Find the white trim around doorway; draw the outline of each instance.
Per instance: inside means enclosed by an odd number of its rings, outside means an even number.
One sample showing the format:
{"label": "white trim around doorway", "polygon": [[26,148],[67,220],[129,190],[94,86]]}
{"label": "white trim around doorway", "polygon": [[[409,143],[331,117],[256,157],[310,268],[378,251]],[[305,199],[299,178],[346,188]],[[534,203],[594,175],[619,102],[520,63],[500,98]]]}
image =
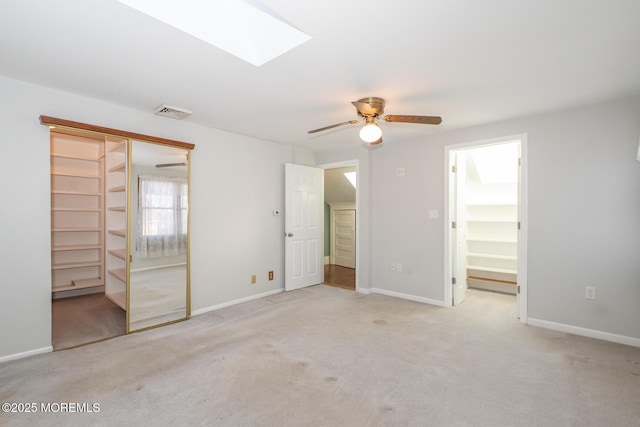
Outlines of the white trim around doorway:
{"label": "white trim around doorway", "polygon": [[443,291],[445,307],[452,307],[452,280],[453,274],[451,264],[451,228],[450,195],[452,190],[450,179],[451,158],[454,151],[489,145],[494,145],[514,141],[520,141],[520,182],[518,212],[520,227],[518,239],[518,265],[517,284],[520,290],[518,312],[521,323],[528,323],[527,297],[528,293],[527,280],[527,265],[528,211],[527,205],[528,171],[527,134],[519,134],[502,137],[444,146],[444,179],[445,185],[444,198],[444,276]]}
{"label": "white trim around doorway", "polygon": [[356,180],[357,184],[356,193],[355,211],[356,217],[356,239],[355,280],[355,288],[356,292],[364,292],[364,290],[359,287],[360,281],[360,252],[361,232],[359,232],[360,223],[360,189],[359,191],[361,177],[360,176],[360,168],[358,159],[348,160],[339,162],[323,164],[316,166],[325,170],[346,167],[355,167],[356,171]]}

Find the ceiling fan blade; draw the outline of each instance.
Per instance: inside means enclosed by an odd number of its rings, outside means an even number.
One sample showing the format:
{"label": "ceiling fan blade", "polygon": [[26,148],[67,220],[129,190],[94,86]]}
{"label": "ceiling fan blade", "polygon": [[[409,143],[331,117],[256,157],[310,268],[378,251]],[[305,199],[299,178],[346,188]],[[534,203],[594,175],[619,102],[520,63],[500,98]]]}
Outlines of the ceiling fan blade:
{"label": "ceiling fan blade", "polygon": [[371,107],[370,103],[358,101],[352,103],[356,108],[359,113],[364,116],[372,116],[376,114],[376,111]]}
{"label": "ceiling fan blade", "polygon": [[359,122],[359,120],[351,120],[344,122],[340,123],[331,125],[316,129],[308,131],[309,135],[310,134],[331,129],[337,127],[350,124],[354,124]]}
{"label": "ceiling fan blade", "polygon": [[384,121],[391,122],[401,122],[408,123],[439,125],[442,121],[441,117],[437,116],[426,116],[404,115],[388,115],[384,117]]}

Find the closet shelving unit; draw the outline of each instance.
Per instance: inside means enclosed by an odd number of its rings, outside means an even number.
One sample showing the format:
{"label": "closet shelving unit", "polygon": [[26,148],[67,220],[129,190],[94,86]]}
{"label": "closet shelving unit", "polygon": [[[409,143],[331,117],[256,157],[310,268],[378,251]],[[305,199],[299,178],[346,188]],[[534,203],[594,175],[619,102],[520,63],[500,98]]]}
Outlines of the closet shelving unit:
{"label": "closet shelving unit", "polygon": [[120,307],[126,310],[127,243],[127,140],[114,137],[106,137],[105,142],[106,153],[105,158],[105,188],[106,200],[105,223],[106,231],[105,235],[106,251],[105,256],[107,273],[105,287],[105,295]]}
{"label": "closet shelving unit", "polygon": [[479,288],[515,294],[517,277],[517,205],[506,202],[501,203],[479,203],[467,205],[467,225],[468,229],[467,244],[467,274],[469,287]]}
{"label": "closet shelving unit", "polygon": [[[51,128],[51,219],[52,289],[54,298],[80,295],[86,293],[102,293],[126,312],[126,332],[154,327],[187,319],[190,315],[189,286],[189,257],[187,252],[184,274],[178,272],[176,282],[167,281],[165,275],[158,280],[152,277],[150,284],[139,277],[132,292],[131,263],[131,242],[136,230],[133,225],[135,217],[132,207],[136,205],[136,198],[132,198],[138,190],[135,182],[128,182],[134,162],[132,156],[133,146],[138,146],[136,167],[162,164],[168,156],[167,163],[174,164],[176,155],[189,160],[189,152],[196,146],[192,144],[46,116],[40,116],[40,123]],[[166,312],[166,296],[160,285],[176,285],[171,291],[184,301],[180,313]],[[161,315],[154,315],[152,322],[131,325],[132,295],[136,296],[134,317],[154,311]],[[148,264],[137,272],[145,272],[152,269]]]}
{"label": "closet shelving unit", "polygon": [[103,188],[104,146],[102,140],[83,137],[61,131],[51,133],[50,148],[51,194],[52,290],[55,299],[58,292],[71,291],[83,289],[83,292],[101,292],[104,285],[103,238],[104,222],[103,211],[104,207]]}

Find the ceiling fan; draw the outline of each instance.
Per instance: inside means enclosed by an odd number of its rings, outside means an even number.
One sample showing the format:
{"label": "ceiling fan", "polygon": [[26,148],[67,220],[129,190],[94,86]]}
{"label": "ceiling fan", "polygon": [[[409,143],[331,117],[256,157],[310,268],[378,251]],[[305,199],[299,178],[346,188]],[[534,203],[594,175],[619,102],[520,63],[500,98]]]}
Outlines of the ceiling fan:
{"label": "ceiling fan", "polygon": [[350,124],[355,124],[363,120],[365,124],[359,133],[360,138],[365,142],[372,146],[382,143],[382,131],[375,120],[383,120],[387,122],[399,122],[436,125],[440,124],[443,120],[438,116],[395,115],[387,115],[382,117],[384,110],[385,100],[378,97],[367,97],[351,103],[355,106],[357,113],[362,119],[348,121],[308,131],[311,134]]}

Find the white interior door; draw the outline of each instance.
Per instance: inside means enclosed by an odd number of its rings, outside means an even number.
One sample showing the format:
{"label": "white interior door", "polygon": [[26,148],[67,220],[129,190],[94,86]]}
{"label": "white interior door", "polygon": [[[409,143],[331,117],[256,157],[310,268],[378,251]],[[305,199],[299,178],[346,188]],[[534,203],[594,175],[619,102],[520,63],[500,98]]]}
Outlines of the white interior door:
{"label": "white interior door", "polygon": [[323,279],[323,233],[324,169],[287,163],[285,167],[285,290],[288,291],[321,283]]}
{"label": "white interior door", "polygon": [[455,172],[452,171],[452,178],[454,183],[455,193],[453,215],[455,226],[452,223],[454,240],[453,263],[452,262],[454,283],[452,283],[452,288],[453,306],[458,305],[464,301],[466,296],[467,282],[467,261],[466,238],[466,159],[464,151],[459,151],[454,154],[454,168]]}
{"label": "white interior door", "polygon": [[334,210],[333,227],[334,232],[333,236],[334,262],[337,265],[350,268],[355,268],[355,249],[356,217],[354,208],[346,210]]}

